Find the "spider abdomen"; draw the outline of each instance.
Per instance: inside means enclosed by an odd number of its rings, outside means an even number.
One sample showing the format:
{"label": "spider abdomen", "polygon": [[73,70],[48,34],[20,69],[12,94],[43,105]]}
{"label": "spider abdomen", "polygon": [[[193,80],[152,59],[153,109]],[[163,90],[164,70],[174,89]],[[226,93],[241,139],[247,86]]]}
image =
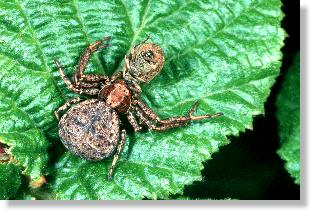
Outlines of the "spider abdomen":
{"label": "spider abdomen", "polygon": [[65,113],[60,120],[59,125],[59,133],[61,140],[67,149],[73,153],[87,160],[100,160],[108,157],[112,155],[118,143],[119,137],[119,119],[116,111],[109,107],[105,102],[94,99],[89,99],[77,104]]}

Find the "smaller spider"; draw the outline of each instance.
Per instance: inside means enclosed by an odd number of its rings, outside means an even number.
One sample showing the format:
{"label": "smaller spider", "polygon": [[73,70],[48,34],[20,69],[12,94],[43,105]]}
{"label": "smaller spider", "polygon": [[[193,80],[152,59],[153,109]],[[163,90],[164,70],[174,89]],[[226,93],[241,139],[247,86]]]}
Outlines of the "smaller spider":
{"label": "smaller spider", "polygon": [[[57,110],[55,111],[55,115],[59,122],[59,135],[62,142],[69,151],[87,160],[96,161],[107,158],[114,154],[111,167],[108,172],[108,178],[112,179],[113,175],[113,171],[126,138],[126,132],[124,128],[120,127],[121,123],[118,115],[125,114],[129,123],[131,124],[136,132],[141,130],[143,125],[147,126],[150,130],[161,131],[182,126],[193,120],[207,119],[223,115],[222,113],[210,114],[195,116],[193,114],[199,104],[195,102],[187,116],[174,117],[166,119],[162,119],[140,99],[141,90],[140,83],[149,83],[162,69],[164,62],[164,54],[162,50],[159,46],[152,43],[146,43],[147,39],[141,43],[133,47],[128,55],[125,56],[125,65],[122,72],[118,72],[110,77],[102,75],[90,74],[84,74],[87,65],[91,54],[100,49],[105,48],[109,45],[102,43],[111,37],[106,37],[87,47],[84,53],[81,57],[73,77],[73,83],[66,77],[62,68],[59,62],[55,59],[55,63],[59,71],[61,77],[71,91],[80,94],[84,94],[94,97],[90,99],[83,100],[78,97],[67,102]],[[60,112],[70,108],[63,116],[59,119]]]}

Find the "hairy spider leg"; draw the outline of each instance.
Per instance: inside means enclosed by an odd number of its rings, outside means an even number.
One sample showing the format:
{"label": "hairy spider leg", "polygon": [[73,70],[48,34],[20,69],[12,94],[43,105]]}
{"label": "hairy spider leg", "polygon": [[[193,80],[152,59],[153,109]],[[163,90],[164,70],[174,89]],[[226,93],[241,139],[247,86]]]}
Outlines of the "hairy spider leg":
{"label": "hairy spider leg", "polygon": [[223,114],[224,113],[208,114],[198,116],[194,116],[193,114],[196,110],[198,106],[198,102],[196,101],[188,113],[188,116],[183,116],[173,117],[166,119],[160,119],[157,114],[142,101],[140,100],[134,100],[132,103],[138,107],[139,107],[139,111],[142,111],[144,115],[148,117],[151,120],[159,124],[164,126],[168,125],[172,125],[172,126],[168,128],[171,128],[177,125],[178,126],[184,125],[186,123],[190,121],[197,120],[214,118],[215,117],[222,116]]}
{"label": "hairy spider leg", "polygon": [[59,70],[61,76],[64,81],[69,89],[72,91],[80,94],[95,95],[99,92],[99,83],[101,82],[105,84],[109,83],[109,77],[103,75],[91,74],[86,75],[83,73],[86,68],[90,58],[91,54],[92,53],[100,49],[105,48],[109,45],[107,44],[101,44],[105,41],[110,39],[111,37],[109,36],[97,41],[86,48],[85,53],[81,56],[77,67],[73,77],[73,83],[68,79],[64,73],[64,71],[60,64],[61,63],[57,60],[54,61],[56,65]]}
{"label": "hairy spider leg", "polygon": [[59,119],[59,113],[64,110],[65,110],[71,106],[72,105],[77,103],[81,101],[80,97],[77,97],[68,101],[63,105],[57,109],[54,113],[54,114],[57,119],[58,121]]}
{"label": "hairy spider leg", "polygon": [[126,131],[124,128],[121,132],[120,141],[117,147],[116,153],[115,154],[110,168],[108,174],[108,178],[110,181],[113,177],[113,171],[115,167],[119,157],[120,151],[121,153],[122,148],[125,143],[126,139]]}
{"label": "hairy spider leg", "polygon": [[169,123],[165,125],[159,126],[158,126],[146,117],[146,115],[137,107],[135,108],[136,112],[136,116],[138,117],[140,123],[145,125],[150,129],[156,131],[164,131],[171,128],[179,127],[185,125],[185,123],[181,122]]}
{"label": "hairy spider leg", "polygon": [[109,36],[99,40],[92,44],[87,47],[84,53],[80,58],[79,62],[73,77],[74,85],[78,88],[81,84],[81,82],[90,83],[94,83],[90,85],[95,85],[95,86],[99,85],[96,83],[101,82],[105,83],[104,84],[108,83],[109,79],[110,78],[104,75],[91,74],[85,75],[84,72],[89,62],[91,54],[97,51],[98,50],[105,48],[109,46],[109,44],[101,44],[105,41],[109,40],[111,37]]}
{"label": "hairy spider leg", "polygon": [[60,75],[63,80],[69,89],[74,92],[79,94],[96,95],[98,94],[99,90],[100,89],[94,88],[83,88],[74,86],[70,80],[67,77],[64,73],[64,71],[60,64],[61,63],[57,60],[54,61],[56,65],[59,70]]}
{"label": "hairy spider leg", "polygon": [[135,48],[142,44],[147,42],[151,37],[151,34],[148,34],[146,38],[142,41],[134,46],[134,48]]}
{"label": "hairy spider leg", "polygon": [[135,113],[132,108],[129,108],[126,114],[127,118],[129,122],[132,126],[136,132],[140,131],[142,128],[138,123],[135,117],[134,113]]}

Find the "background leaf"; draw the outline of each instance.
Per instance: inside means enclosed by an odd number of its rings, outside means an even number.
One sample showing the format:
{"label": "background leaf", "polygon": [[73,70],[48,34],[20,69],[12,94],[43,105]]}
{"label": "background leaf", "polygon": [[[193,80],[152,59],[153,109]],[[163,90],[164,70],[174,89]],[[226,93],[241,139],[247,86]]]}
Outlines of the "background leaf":
{"label": "background leaf", "polygon": [[19,174],[20,170],[17,166],[11,163],[5,164],[0,163],[0,174],[1,172],[0,179],[0,185],[1,183],[0,190],[0,198],[1,200],[6,199],[8,199],[14,196],[16,193],[19,187],[20,187],[21,181]]}
{"label": "background leaf", "polygon": [[285,167],[290,174],[295,180],[295,184],[300,184],[300,56],[298,52],[294,59],[293,64],[289,69],[285,75],[285,80],[282,88],[276,102],[277,108],[277,113],[276,113],[279,123],[279,132],[281,143],[281,147],[278,151],[278,153],[281,157],[286,162]]}
{"label": "background leaf", "polygon": [[[162,118],[184,114],[197,99],[200,103],[198,114],[207,113],[224,112],[224,116],[208,121],[194,122],[189,126],[160,133],[149,132],[129,133],[126,147],[124,148],[112,182],[106,181],[107,169],[112,161],[91,163],[67,153],[59,160],[55,168],[53,191],[57,199],[115,199],[168,198],[169,194],[182,193],[184,186],[201,179],[202,162],[210,158],[219,147],[228,143],[226,136],[235,135],[247,128],[252,128],[252,116],[263,113],[263,105],[279,72],[281,55],[280,51],[285,34],[280,25],[282,16],[280,0],[200,1],[103,1],[97,0],[61,1],[33,0],[31,1],[9,1],[0,4],[0,33],[1,88],[4,96],[16,105],[19,110],[24,112],[25,120],[30,120],[28,125],[24,124],[21,129],[31,129],[38,134],[28,137],[40,146],[39,140],[45,144],[50,141],[52,152],[61,144],[57,139],[56,130],[57,123],[53,116],[53,111],[72,95],[65,87],[53,63],[53,59],[59,59],[65,68],[68,76],[72,75],[79,56],[87,45],[105,36],[113,36],[110,48],[102,51],[94,56],[87,72],[95,72],[109,75],[123,67],[122,59],[132,46],[143,40],[149,33],[152,37],[152,41],[160,45],[165,51],[166,61],[164,69],[149,85],[143,86],[143,98]],[[40,155],[44,157],[48,156],[44,147]],[[4,125],[5,132],[10,132],[14,130]],[[46,159],[40,159],[42,165],[46,164]],[[14,147],[17,143],[10,142]]]}
{"label": "background leaf", "polygon": [[[56,106],[58,102],[53,102],[53,96],[56,96],[55,88],[45,77],[35,71],[31,70],[27,71],[23,68],[19,69],[14,64],[10,65],[8,60],[8,64],[1,65],[0,78],[0,142],[10,146],[10,152],[14,158],[16,160],[25,168],[23,172],[26,175],[31,176],[31,179],[35,179],[42,175],[43,169],[47,165],[48,157],[47,153],[49,143],[45,136],[45,132],[50,128],[46,124],[53,122],[52,112],[52,108]],[[4,60],[0,60],[2,62],[7,62]]]}

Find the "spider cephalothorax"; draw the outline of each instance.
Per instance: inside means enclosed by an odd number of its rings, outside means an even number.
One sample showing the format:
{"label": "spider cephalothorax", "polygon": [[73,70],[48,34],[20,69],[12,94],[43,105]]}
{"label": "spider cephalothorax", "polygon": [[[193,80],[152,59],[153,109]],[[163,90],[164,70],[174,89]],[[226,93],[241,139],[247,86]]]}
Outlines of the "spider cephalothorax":
{"label": "spider cephalothorax", "polygon": [[[90,99],[82,100],[78,97],[67,102],[57,110],[55,111],[55,115],[59,121],[59,135],[61,140],[67,149],[73,153],[87,160],[102,160],[114,154],[113,162],[108,174],[110,180],[113,175],[113,171],[126,138],[126,133],[125,129],[120,129],[121,122],[119,119],[119,114],[125,114],[129,122],[133,127],[135,131],[140,131],[143,125],[152,130],[161,131],[176,127],[182,126],[194,120],[217,117],[223,113],[210,114],[195,116],[193,115],[198,105],[196,101],[186,116],[173,117],[166,119],[162,119],[140,99],[141,88],[139,83],[147,83],[155,77],[162,69],[164,62],[164,55],[162,50],[157,44],[143,42],[133,47],[130,51],[129,55],[125,55],[125,63],[124,70],[109,77],[102,75],[89,74],[85,76],[84,71],[92,53],[99,49],[107,47],[107,44],[101,44],[110,38],[109,36],[98,41],[86,48],[85,52],[81,58],[73,77],[73,83],[66,77],[62,68],[59,62],[55,61],[61,76],[69,89],[74,92],[80,94],[84,94],[94,97]],[[59,113],[71,107],[63,116],[59,119]]]}

